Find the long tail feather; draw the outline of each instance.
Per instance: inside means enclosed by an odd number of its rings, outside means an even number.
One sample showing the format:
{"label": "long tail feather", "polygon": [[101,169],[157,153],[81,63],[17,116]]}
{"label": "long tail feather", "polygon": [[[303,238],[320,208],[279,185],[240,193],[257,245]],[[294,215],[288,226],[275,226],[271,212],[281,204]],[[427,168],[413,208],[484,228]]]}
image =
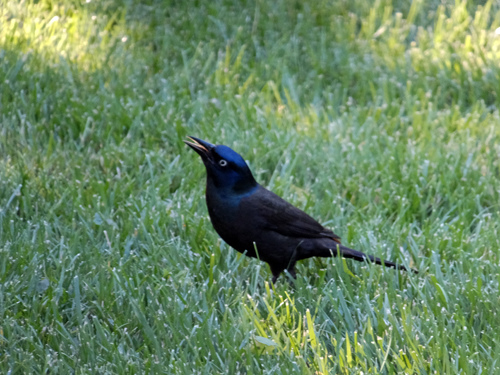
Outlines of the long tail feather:
{"label": "long tail feather", "polygon": [[408,268],[403,265],[398,264],[387,260],[381,260],[380,258],[369,255],[357,250],[351,249],[342,245],[337,245],[340,252],[343,257],[352,259],[363,262],[368,259],[372,262],[376,264],[397,269],[414,272],[418,274],[417,270],[412,268]]}

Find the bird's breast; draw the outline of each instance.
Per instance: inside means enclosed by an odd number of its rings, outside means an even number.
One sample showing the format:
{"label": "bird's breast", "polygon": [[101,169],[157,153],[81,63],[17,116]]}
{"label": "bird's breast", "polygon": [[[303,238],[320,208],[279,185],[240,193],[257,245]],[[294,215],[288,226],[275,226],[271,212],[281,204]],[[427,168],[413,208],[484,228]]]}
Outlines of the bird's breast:
{"label": "bird's breast", "polygon": [[207,191],[206,198],[207,206],[210,218],[213,226],[216,231],[223,240],[238,251],[243,253],[246,249],[249,253],[254,250],[249,239],[249,232],[251,232],[246,219],[242,214],[240,207],[241,198],[236,196],[229,196],[219,193],[221,192],[214,193]]}

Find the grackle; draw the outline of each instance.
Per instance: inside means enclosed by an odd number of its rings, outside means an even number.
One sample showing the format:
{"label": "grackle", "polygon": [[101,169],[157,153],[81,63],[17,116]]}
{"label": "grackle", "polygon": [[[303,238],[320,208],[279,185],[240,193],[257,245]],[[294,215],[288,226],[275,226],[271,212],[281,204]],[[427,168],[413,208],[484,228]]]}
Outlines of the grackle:
{"label": "grackle", "polygon": [[374,263],[407,271],[405,266],[381,259],[344,246],[340,242],[340,237],[324,227],[307,214],[257,183],[243,158],[229,147],[222,145],[214,145],[206,141],[189,136],[190,140],[184,142],[201,156],[207,172],[206,189],[206,202],[213,227],[223,240],[239,252],[251,257],[256,257],[268,263],[273,275],[272,282],[275,283],[279,275],[286,269],[294,279],[296,275],[294,267],[297,261],[313,257],[332,257],[340,253],[343,257],[361,261],[369,260]]}

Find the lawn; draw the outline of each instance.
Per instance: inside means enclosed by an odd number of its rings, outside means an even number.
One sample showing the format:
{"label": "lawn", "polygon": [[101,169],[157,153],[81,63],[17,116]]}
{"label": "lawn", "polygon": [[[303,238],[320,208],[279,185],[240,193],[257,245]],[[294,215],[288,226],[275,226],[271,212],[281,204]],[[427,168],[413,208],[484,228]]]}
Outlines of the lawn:
{"label": "lawn", "polygon": [[[403,0],[203,1],[116,0],[0,1],[0,374],[500,374],[500,4],[496,1]],[[210,224],[204,198],[205,170],[198,156],[182,142],[189,135],[232,147],[246,158],[257,180],[337,232],[348,246],[419,269],[419,275],[343,259],[313,259],[300,262],[295,283],[282,276],[273,288],[268,265],[241,255],[220,240]]]}

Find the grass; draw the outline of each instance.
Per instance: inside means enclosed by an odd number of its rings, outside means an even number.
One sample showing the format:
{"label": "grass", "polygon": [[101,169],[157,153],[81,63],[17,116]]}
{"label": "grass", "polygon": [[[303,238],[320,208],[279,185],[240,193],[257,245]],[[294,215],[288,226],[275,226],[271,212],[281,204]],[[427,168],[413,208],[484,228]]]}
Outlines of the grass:
{"label": "grass", "polygon": [[[0,1],[0,372],[14,374],[127,374],[150,373],[183,374],[291,373],[302,374],[498,374],[500,370],[500,264],[500,65],[500,9],[496,1],[290,1],[69,1]],[[418,276],[339,259],[307,260],[298,265],[299,276],[294,286],[282,278],[273,291],[267,265],[237,254],[220,240],[210,225],[203,197],[205,171],[197,155],[183,145],[186,134],[233,147],[245,157],[260,182],[332,228],[352,247],[419,268]]]}

